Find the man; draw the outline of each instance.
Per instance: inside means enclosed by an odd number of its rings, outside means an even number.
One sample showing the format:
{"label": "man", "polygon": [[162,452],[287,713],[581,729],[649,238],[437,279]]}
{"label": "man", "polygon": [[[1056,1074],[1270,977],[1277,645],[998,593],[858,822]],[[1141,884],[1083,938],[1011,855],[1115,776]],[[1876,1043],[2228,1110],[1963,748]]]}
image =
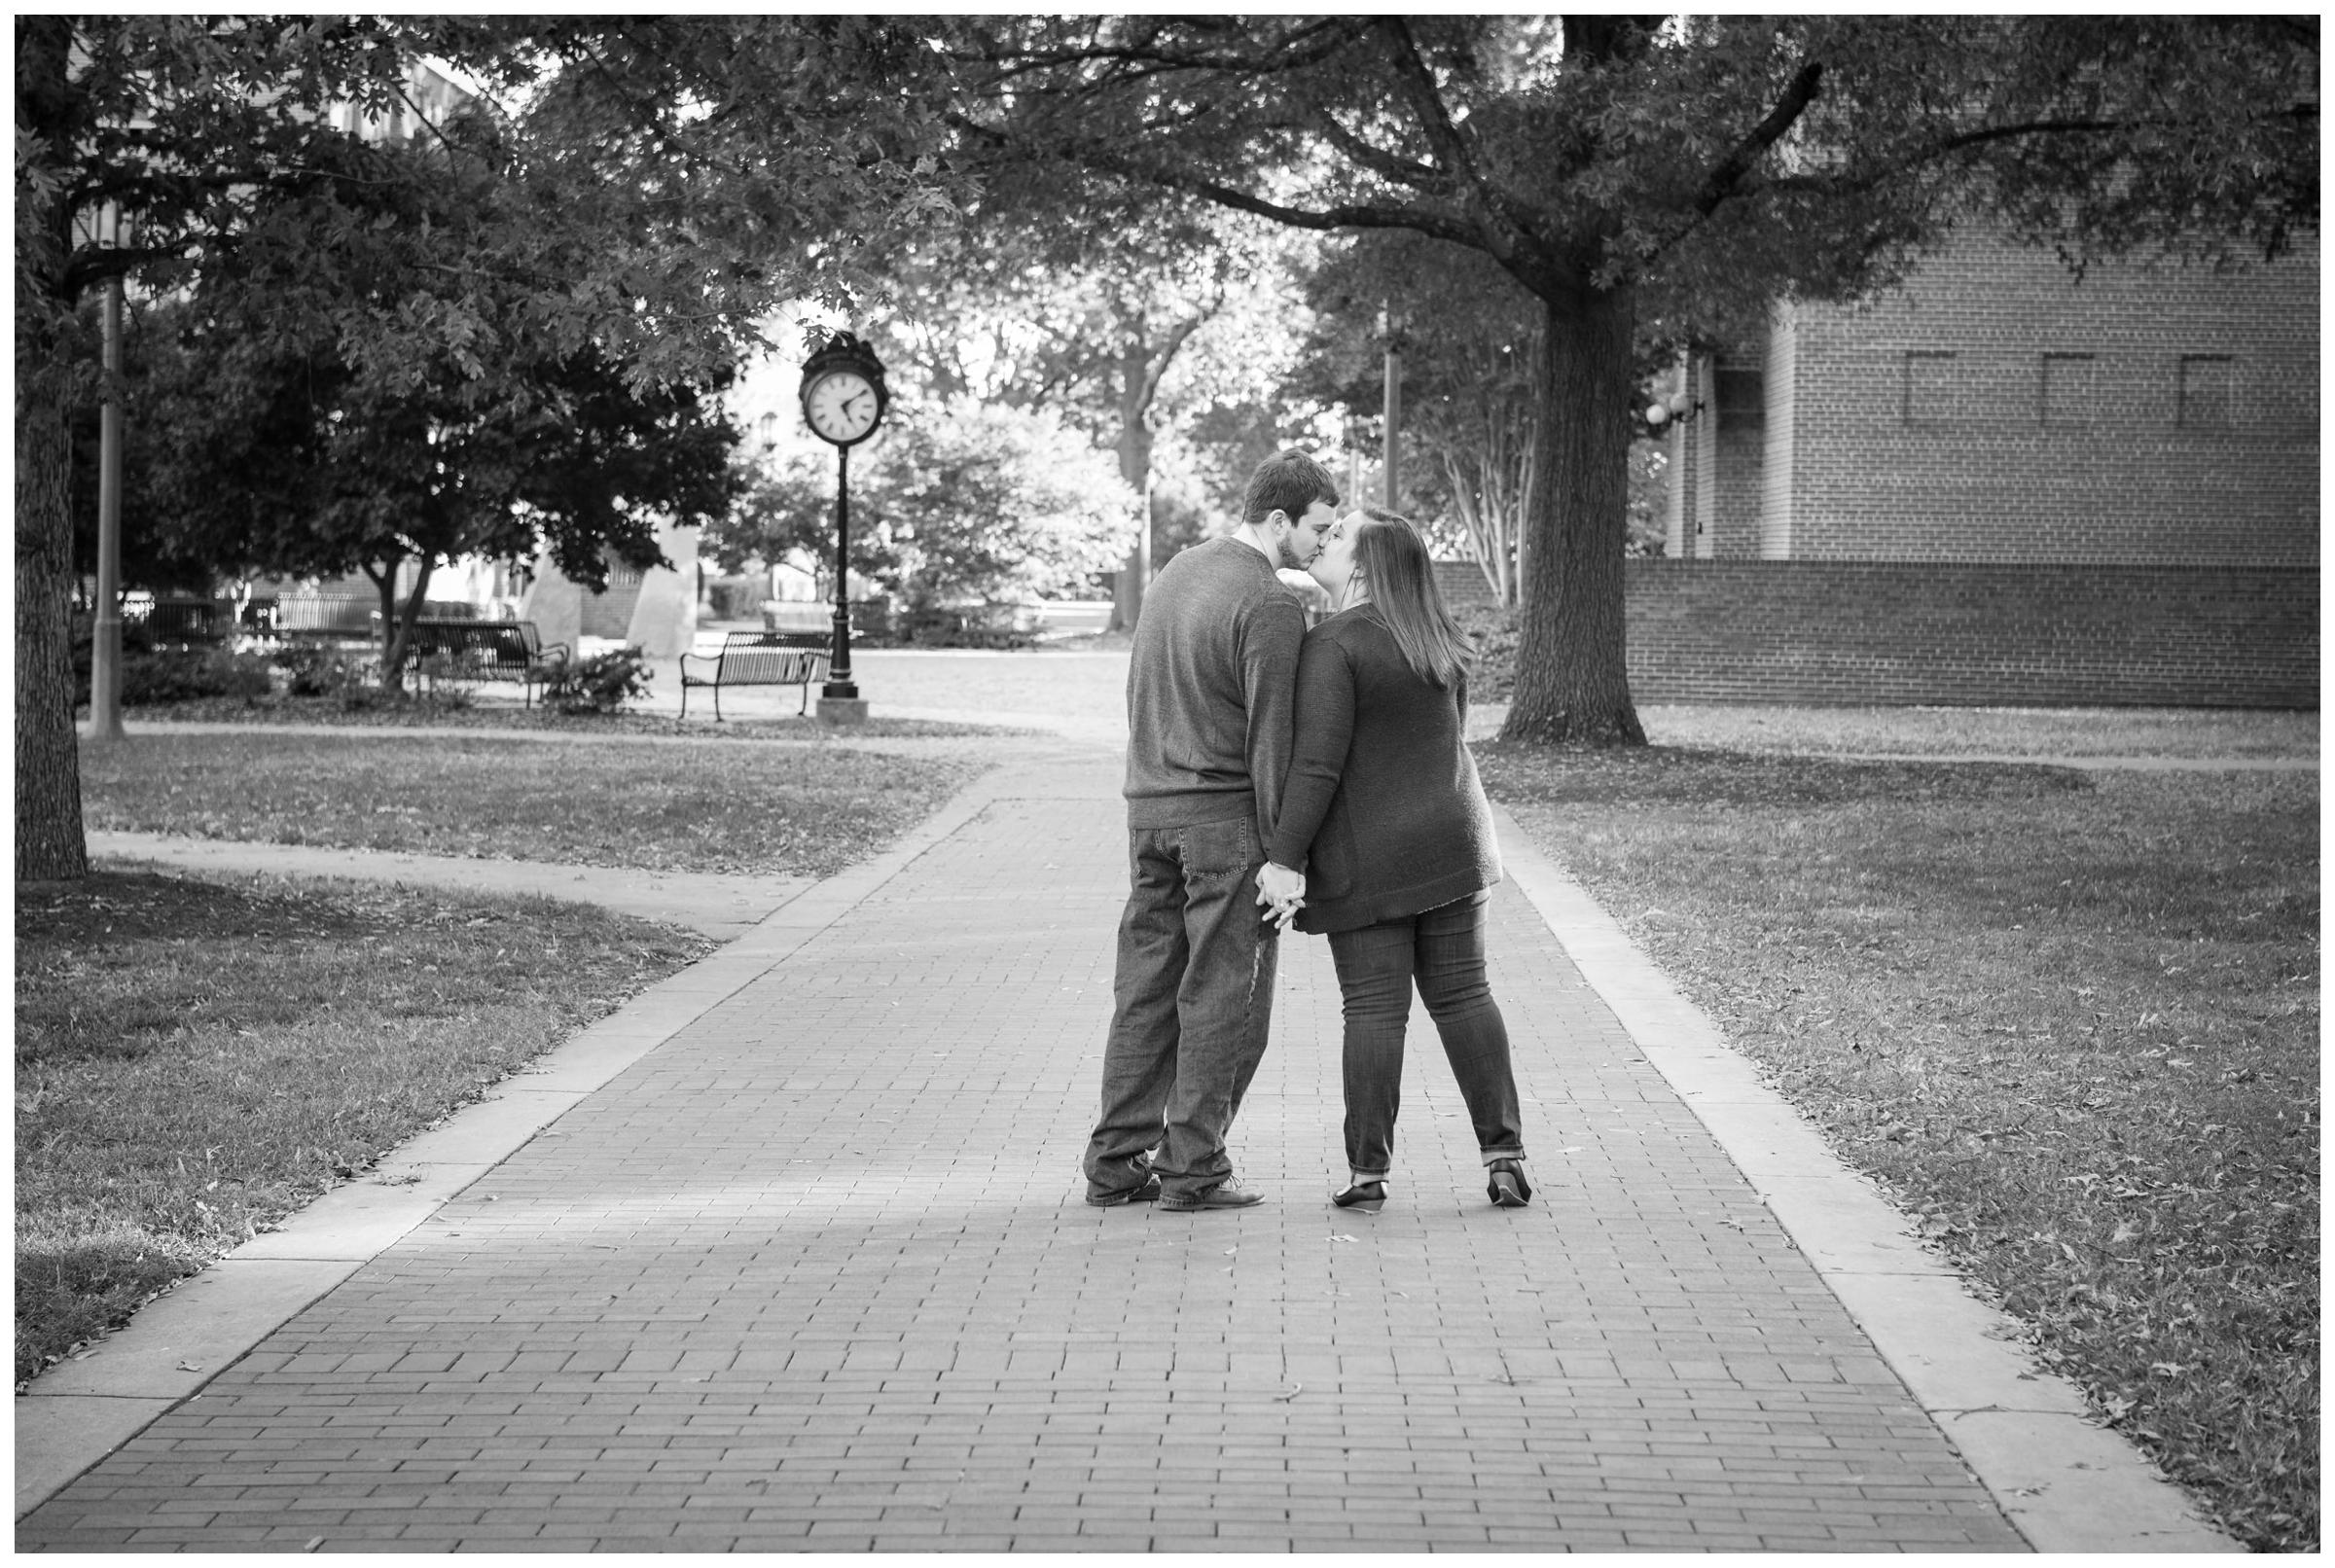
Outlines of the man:
{"label": "man", "polygon": [[1248,482],[1239,530],[1184,550],[1164,568],[1148,591],[1134,639],[1128,687],[1130,732],[1126,785],[1131,840],[1131,889],[1118,935],[1114,1016],[1105,1050],[1100,1115],[1084,1160],[1088,1202],[1101,1207],[1157,1199],[1163,1210],[1188,1212],[1248,1207],[1262,1198],[1235,1185],[1224,1138],[1266,1046],[1279,930],[1258,911],[1258,889],[1291,751],[1293,694],[1306,616],[1275,569],[1306,567],[1336,518],[1338,493],[1326,469],[1301,452],[1286,451],[1261,464]]}

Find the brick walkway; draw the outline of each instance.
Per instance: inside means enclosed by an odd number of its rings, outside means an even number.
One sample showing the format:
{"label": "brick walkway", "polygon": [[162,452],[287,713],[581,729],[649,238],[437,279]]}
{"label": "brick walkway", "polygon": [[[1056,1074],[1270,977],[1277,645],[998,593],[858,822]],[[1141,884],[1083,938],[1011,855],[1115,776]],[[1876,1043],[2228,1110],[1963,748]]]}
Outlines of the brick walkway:
{"label": "brick walkway", "polygon": [[1077,1164],[1093,1107],[1125,852],[1110,763],[1015,774],[995,802],[819,934],[623,1074],[122,1449],[18,1522],[18,1548],[619,1549],[2022,1549],[2022,1542],[1695,1117],[1655,1073],[1512,885],[1496,896],[1494,981],[1515,1036],[1537,1199],[1521,1213],[1487,1204],[1462,1108],[1422,1015],[1415,1017],[1392,1202],[1374,1220],[1326,1206],[1340,1170],[1336,985],[1322,942],[1285,944],[1274,1042],[1233,1140],[1239,1174],[1272,1197],[1260,1210],[1195,1217],[1085,1207]]}

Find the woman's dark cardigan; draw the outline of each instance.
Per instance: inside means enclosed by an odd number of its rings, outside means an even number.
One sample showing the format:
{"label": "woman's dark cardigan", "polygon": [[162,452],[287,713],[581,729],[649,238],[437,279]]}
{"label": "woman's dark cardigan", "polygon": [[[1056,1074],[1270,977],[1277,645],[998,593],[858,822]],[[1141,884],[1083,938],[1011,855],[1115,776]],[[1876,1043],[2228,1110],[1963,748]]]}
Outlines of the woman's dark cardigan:
{"label": "woman's dark cardigan", "polygon": [[1375,606],[1366,603],[1334,615],[1307,632],[1299,662],[1294,753],[1272,845],[1272,861],[1306,873],[1307,891],[1297,929],[1315,934],[1354,929],[1421,912],[1490,887],[1502,876],[1488,802],[1463,737],[1466,706],[1465,673],[1442,690],[1414,674]]}

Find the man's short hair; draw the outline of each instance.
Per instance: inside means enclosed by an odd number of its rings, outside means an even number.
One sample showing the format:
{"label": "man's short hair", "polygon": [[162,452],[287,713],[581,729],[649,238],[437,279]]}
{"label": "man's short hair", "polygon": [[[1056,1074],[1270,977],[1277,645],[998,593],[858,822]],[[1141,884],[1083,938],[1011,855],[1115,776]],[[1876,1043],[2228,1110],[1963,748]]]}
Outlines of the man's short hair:
{"label": "man's short hair", "polygon": [[1249,481],[1243,504],[1243,524],[1261,524],[1275,510],[1282,511],[1294,523],[1316,500],[1336,506],[1341,498],[1328,470],[1305,453],[1293,449],[1283,451],[1258,465]]}

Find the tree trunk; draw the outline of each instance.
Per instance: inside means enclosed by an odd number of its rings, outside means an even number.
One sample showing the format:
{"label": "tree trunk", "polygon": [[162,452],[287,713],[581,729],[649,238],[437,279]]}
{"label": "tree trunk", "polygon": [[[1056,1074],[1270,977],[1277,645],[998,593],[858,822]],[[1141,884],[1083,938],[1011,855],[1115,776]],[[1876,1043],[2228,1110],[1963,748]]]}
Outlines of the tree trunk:
{"label": "tree trunk", "polygon": [[1126,563],[1117,578],[1110,629],[1132,633],[1136,627],[1151,570],[1152,533],[1150,468],[1155,437],[1148,424],[1150,393],[1155,381],[1145,346],[1136,341],[1121,349],[1120,427],[1116,447],[1121,476],[1139,497],[1141,510],[1136,535]]}
{"label": "tree trunk", "polygon": [[15,22],[18,160],[16,173],[18,294],[15,301],[16,707],[16,874],[18,879],[75,879],[88,874],[74,715],[78,695],[71,659],[71,606],[79,587],[72,560],[70,413],[77,363],[73,307],[60,279],[73,243],[70,214],[59,196],[75,182],[60,162],[78,134],[71,70],[75,28],[70,17],[18,17]]}
{"label": "tree trunk", "polygon": [[400,608],[395,591],[395,583],[402,561],[389,561],[383,573],[376,575],[369,566],[366,570],[376,585],[380,599],[383,630],[383,653],[378,684],[383,693],[394,694],[404,691],[403,674],[414,624],[419,617],[434,569],[434,559],[425,554],[419,558],[416,581],[406,604]]}
{"label": "tree trunk", "polygon": [[1545,743],[1645,744],[1645,737],[1629,695],[1626,662],[1624,554],[1627,519],[1634,299],[1627,286],[1545,301],[1548,351],[1537,393],[1539,461],[1524,507],[1522,606],[1516,685],[1501,738]]}
{"label": "tree trunk", "polygon": [[[18,342],[16,465],[17,571],[15,624],[16,690],[16,874],[18,879],[77,879],[88,874],[74,712],[79,695],[71,661],[72,533],[69,500],[71,458],[66,368],[41,353],[54,342]],[[25,335],[27,325],[19,312],[17,330]]]}
{"label": "tree trunk", "polygon": [[366,576],[375,585],[381,629],[381,649],[376,686],[385,692],[402,691],[401,631],[394,588],[397,563],[391,563],[385,575],[376,571],[370,564],[363,567]]}

